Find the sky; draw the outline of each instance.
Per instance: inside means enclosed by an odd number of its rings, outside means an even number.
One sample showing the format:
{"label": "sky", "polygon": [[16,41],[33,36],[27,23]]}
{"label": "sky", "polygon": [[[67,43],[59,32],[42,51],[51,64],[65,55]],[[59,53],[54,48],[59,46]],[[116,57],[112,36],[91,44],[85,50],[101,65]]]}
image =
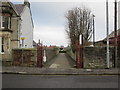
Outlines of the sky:
{"label": "sky", "polygon": [[[34,24],[34,39],[37,43],[39,39],[42,41],[44,45],[50,45],[67,46],[69,44],[69,40],[67,35],[65,31],[67,19],[65,17],[65,13],[66,15],[67,11],[75,7],[80,7],[84,6],[91,9],[91,11],[95,16],[95,40],[98,41],[104,39],[106,36],[106,7],[105,9],[106,5],[105,0],[100,0],[96,1],[94,0],[90,0],[90,2],[84,1],[83,3],[83,0],[68,0],[70,1],[66,0],[62,1],[58,0],[44,0],[44,3],[43,0],[34,0],[34,3],[33,0],[29,0],[31,4],[31,8],[32,16]],[[109,27],[109,32],[110,34],[113,30],[114,24],[113,19],[114,21],[114,4],[112,0],[109,3],[109,22],[110,20]],[[23,0],[20,1],[23,2]]]}

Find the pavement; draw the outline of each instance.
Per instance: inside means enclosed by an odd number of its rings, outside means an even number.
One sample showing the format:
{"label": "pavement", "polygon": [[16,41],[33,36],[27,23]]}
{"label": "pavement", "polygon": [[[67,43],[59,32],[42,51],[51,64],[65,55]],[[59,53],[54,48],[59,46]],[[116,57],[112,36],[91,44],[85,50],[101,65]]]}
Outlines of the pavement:
{"label": "pavement", "polygon": [[7,74],[17,74],[32,75],[120,75],[120,73],[118,69],[117,68],[105,69],[76,69],[74,66],[73,68],[74,64],[73,66],[74,62],[72,65],[70,61],[73,61],[64,54],[60,53],[62,54],[60,54],[52,60],[51,61],[50,63],[49,61],[49,65],[42,67],[44,68],[32,67],[24,67],[20,66],[22,67],[18,66],[6,66],[8,67],[3,66],[2,69],[0,69],[1,70],[0,73]]}
{"label": "pavement", "polygon": [[31,67],[22,67],[14,66],[4,67],[3,65],[2,70],[1,72],[0,70],[0,73],[5,74],[15,74],[30,75],[120,75],[120,73],[118,69],[117,68],[115,69],[111,68],[113,69],[83,69],[69,68],[45,68]]}

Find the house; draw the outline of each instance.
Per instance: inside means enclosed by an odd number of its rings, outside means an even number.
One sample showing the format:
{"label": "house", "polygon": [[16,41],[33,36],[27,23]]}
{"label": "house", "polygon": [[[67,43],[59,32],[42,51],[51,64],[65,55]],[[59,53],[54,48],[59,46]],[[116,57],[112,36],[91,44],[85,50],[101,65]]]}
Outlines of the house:
{"label": "house", "polygon": [[[32,17],[30,6],[30,3],[26,0],[24,0],[24,4],[14,4],[15,9],[21,18],[20,28],[20,46],[22,47],[29,48],[33,48],[33,29],[34,27]],[[21,39],[24,38],[24,41],[23,44]]]}
{"label": "house", "polygon": [[3,3],[0,6],[0,7],[2,11],[2,13],[0,13],[0,61],[10,61],[11,63],[12,59],[12,49],[17,48],[32,48],[33,46],[33,26],[34,28],[33,24],[32,17],[30,9],[30,3],[28,1],[24,0],[24,4],[14,4],[8,0],[4,0],[0,1],[0,3]]}
{"label": "house", "polygon": [[117,31],[117,37],[114,37],[114,30],[110,35],[110,39],[109,37],[110,45],[114,45],[115,41],[116,38],[117,42],[120,42],[120,29],[118,30]]}
{"label": "house", "polygon": [[[115,38],[117,38],[117,42],[120,42],[120,29],[118,30],[117,31],[117,37],[114,37],[115,32],[114,31],[110,34],[109,35],[109,40],[110,46],[114,46]],[[107,38],[104,39],[96,42],[97,47],[98,46],[106,46],[107,42]]]}

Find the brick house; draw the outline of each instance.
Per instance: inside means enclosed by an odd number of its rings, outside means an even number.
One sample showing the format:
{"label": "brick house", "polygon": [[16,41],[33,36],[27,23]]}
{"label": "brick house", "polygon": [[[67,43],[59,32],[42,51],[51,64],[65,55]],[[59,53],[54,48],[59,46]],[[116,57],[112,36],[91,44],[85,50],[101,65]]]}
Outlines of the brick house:
{"label": "brick house", "polygon": [[[33,25],[31,13],[30,8],[30,4],[29,2],[25,0],[24,3],[25,4],[14,4],[8,0],[4,0],[0,1],[0,11],[1,9],[0,18],[0,61],[6,61],[4,62],[8,61],[11,62],[12,60],[12,49],[17,48],[21,48],[21,44],[24,48],[32,48],[33,46]],[[24,40],[21,40],[21,38],[24,38]],[[29,32],[29,34],[25,33],[28,32]],[[26,18],[27,20],[24,19]]]}

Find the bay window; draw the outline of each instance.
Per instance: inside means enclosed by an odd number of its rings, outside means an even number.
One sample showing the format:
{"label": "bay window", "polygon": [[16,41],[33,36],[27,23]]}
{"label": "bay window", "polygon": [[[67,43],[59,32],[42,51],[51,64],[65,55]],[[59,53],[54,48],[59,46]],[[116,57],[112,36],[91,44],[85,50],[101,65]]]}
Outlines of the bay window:
{"label": "bay window", "polygon": [[11,27],[11,20],[10,16],[1,16],[1,28],[6,29],[10,29]]}

